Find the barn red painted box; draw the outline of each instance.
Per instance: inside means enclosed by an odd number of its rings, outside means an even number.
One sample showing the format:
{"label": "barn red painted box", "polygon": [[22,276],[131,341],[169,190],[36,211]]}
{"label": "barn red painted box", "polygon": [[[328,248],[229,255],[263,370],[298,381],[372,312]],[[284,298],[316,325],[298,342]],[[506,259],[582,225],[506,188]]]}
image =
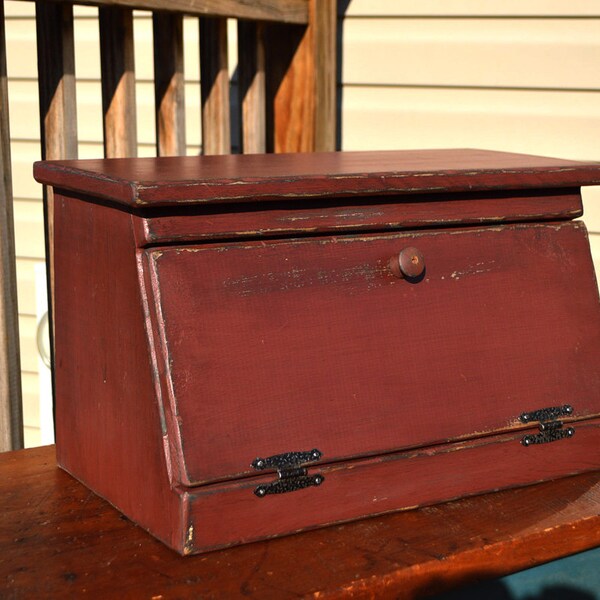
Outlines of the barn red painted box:
{"label": "barn red painted box", "polygon": [[600,164],[473,150],[104,160],[36,163],[36,180],[54,187],[55,366],[57,454],[61,466],[168,545],[185,555],[496,489],[524,485],[600,467],[600,305],[585,226],[574,219],[582,214],[580,186],[600,183]]}

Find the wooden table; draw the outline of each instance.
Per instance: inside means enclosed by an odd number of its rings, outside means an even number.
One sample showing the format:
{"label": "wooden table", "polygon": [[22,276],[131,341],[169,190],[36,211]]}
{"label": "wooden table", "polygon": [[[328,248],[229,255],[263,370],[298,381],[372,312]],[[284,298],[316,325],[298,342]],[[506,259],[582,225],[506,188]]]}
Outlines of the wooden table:
{"label": "wooden table", "polygon": [[182,558],[123,517],[109,505],[55,466],[54,446],[0,454],[0,598],[68,597],[131,598],[295,598],[299,597],[418,598],[482,579],[495,577],[600,545],[600,471],[517,490],[505,491],[343,525],[198,556]]}

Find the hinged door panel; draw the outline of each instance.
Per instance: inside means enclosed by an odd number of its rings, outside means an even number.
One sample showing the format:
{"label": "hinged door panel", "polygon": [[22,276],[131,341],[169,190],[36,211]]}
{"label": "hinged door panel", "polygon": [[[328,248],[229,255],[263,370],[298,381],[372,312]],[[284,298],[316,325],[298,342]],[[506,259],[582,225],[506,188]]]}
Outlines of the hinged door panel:
{"label": "hinged door panel", "polygon": [[[428,232],[158,248],[146,251],[144,267],[153,291],[152,324],[167,411],[171,411],[169,436],[184,464],[182,483],[191,484],[250,474],[254,458],[317,448],[326,462],[467,438],[525,425],[518,420],[521,413],[555,405],[572,404],[574,419],[600,414],[600,317],[597,291],[585,229],[581,222],[432,231]],[[408,278],[387,264],[407,248],[417,249],[426,271]]]}

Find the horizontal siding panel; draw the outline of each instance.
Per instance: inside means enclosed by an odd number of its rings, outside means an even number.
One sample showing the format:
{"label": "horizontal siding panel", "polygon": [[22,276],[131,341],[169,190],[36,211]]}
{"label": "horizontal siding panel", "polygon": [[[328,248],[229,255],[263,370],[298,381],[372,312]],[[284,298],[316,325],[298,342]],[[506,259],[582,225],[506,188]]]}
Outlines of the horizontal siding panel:
{"label": "horizontal siding panel", "polygon": [[9,102],[10,132],[12,140],[34,140],[39,139],[40,131],[38,89],[38,85],[37,81],[31,80],[8,80]]}
{"label": "horizontal siding panel", "polygon": [[597,281],[600,281],[600,234],[590,234],[589,239],[595,268],[596,276]]}
{"label": "horizontal siding panel", "polygon": [[36,338],[37,330],[37,321],[35,316],[19,315],[19,333],[21,352],[21,371],[37,374],[38,370],[38,355]]}
{"label": "horizontal siding panel", "polygon": [[39,259],[44,259],[44,231],[43,206],[41,201],[27,200],[23,200],[15,199],[14,204],[15,238],[16,254],[20,258]]}
{"label": "horizontal siding panel", "polygon": [[584,213],[583,218],[590,233],[595,233],[600,234],[600,186],[594,186],[592,187],[587,187],[582,189],[582,195],[584,206]]}
{"label": "horizontal siding panel", "polygon": [[552,92],[456,89],[346,87],[343,91],[342,145],[344,150],[406,149],[456,147],[475,147],[528,153],[586,160],[600,160],[600,94],[580,92]]}
{"label": "horizontal siding panel", "polygon": [[35,15],[35,2],[27,2],[8,0],[4,0],[4,10],[6,19],[15,18],[33,18]]}
{"label": "horizontal siding panel", "polygon": [[42,186],[33,179],[33,163],[41,159],[41,155],[39,142],[35,141],[22,141],[13,139],[11,142],[11,147],[13,195],[15,199],[19,198],[26,199],[42,199]]}
{"label": "horizontal siding panel", "polygon": [[35,265],[44,261],[37,259],[17,258],[16,264],[17,274],[18,296],[18,303],[19,313],[25,315],[35,316],[37,312],[36,307],[36,292],[35,269]]}
{"label": "horizontal siding panel", "polygon": [[9,77],[30,78],[37,79],[37,58],[35,28],[35,19],[17,19],[7,21],[6,27],[7,72]]}
{"label": "horizontal siding panel", "polygon": [[39,386],[39,376],[34,373],[24,372],[21,377],[23,401],[23,422],[26,427],[40,427]]}
{"label": "horizontal siding panel", "polygon": [[25,448],[30,448],[37,447],[41,445],[41,431],[39,427],[24,427],[24,444]]}
{"label": "horizontal siding panel", "polygon": [[540,88],[600,89],[600,19],[581,20],[454,19],[349,19],[343,27],[343,82],[347,84]]}
{"label": "horizontal siding panel", "polygon": [[[26,1],[4,0],[4,7],[5,15],[8,19],[17,18],[35,18],[35,2],[31,1],[25,2]],[[90,6],[74,6],[74,14],[79,17],[94,18],[97,14],[97,8]]]}
{"label": "horizontal siding panel", "polygon": [[504,0],[500,2],[496,0],[420,0],[416,2],[412,0],[348,0],[339,4],[339,12],[351,17],[366,16],[404,16],[408,15],[437,16],[463,16],[468,15],[491,16],[600,16],[600,2],[596,0]]}

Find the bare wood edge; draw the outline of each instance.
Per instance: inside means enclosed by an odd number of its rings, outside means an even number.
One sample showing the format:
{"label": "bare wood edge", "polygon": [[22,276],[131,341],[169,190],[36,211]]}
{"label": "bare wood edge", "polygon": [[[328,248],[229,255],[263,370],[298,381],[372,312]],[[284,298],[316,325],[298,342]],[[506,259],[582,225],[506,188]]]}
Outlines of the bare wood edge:
{"label": "bare wood edge", "polygon": [[133,21],[133,14],[131,9],[113,5],[100,7],[99,15],[102,82],[102,97],[104,120],[104,137],[105,157],[110,158],[137,157],[137,137]]}
{"label": "bare wood edge", "polygon": [[[600,534],[600,521],[595,517],[588,516],[575,522],[556,525],[541,532],[533,532],[522,537],[490,544],[458,554],[446,556],[441,560],[435,556],[429,561],[367,579],[358,579],[341,588],[318,594],[321,600],[330,600],[351,597],[356,600],[371,598],[391,599],[400,597],[413,598],[427,598],[433,593],[438,594],[474,584],[479,581],[502,577],[577,553],[595,548]],[[481,502],[489,501],[490,494],[476,497]],[[453,503],[438,505],[441,509]],[[536,552],[532,553],[532,548],[536,548]]]}
{"label": "bare wood edge", "polygon": [[[242,19],[271,21],[286,23],[306,24],[308,20],[308,0],[262,0],[258,2],[248,2],[248,0],[171,0],[167,3],[162,0],[79,0],[74,3],[78,5],[124,7],[143,10],[166,10],[190,15],[237,18]],[[68,4],[73,4],[73,0],[52,0],[53,3]],[[37,1],[35,0],[20,0],[24,1]]]}
{"label": "bare wood edge", "polygon": [[264,24],[242,21],[238,21],[238,41],[239,97],[238,107],[240,112],[241,141],[243,153],[266,153],[266,102],[265,79],[265,57]]}
{"label": "bare wood edge", "polygon": [[12,186],[9,121],[9,108],[7,78],[4,9],[3,2],[0,11],[0,168],[2,172],[2,185],[0,189],[0,281],[1,285],[0,300],[0,452],[24,448],[22,398],[19,345],[18,312]]}
{"label": "bare wood edge", "polygon": [[[414,515],[420,520],[428,521],[428,530],[442,526],[450,518],[458,526],[452,528],[452,537],[462,541],[467,540],[465,544],[445,545],[444,554],[437,554],[430,545],[420,548],[424,560],[410,560],[405,564],[395,564],[370,577],[358,577],[344,585],[323,591],[319,598],[412,598],[425,598],[484,580],[500,577],[597,547],[600,534],[600,518],[598,511],[600,484],[596,470],[524,486],[460,498],[431,506],[417,506]],[[535,508],[546,507],[547,511],[540,519],[526,517],[528,505]],[[502,515],[499,530],[490,525],[498,514]],[[556,500],[565,505],[556,511]],[[402,519],[401,512],[391,519]],[[514,520],[506,515],[515,515]]]}
{"label": "bare wood edge", "polygon": [[154,70],[155,74],[155,105],[157,148],[159,156],[176,156],[185,155],[186,151],[184,74],[183,25],[183,18],[181,14],[156,12],[153,17]]}
{"label": "bare wood edge", "polygon": [[202,117],[202,153],[206,155],[219,155],[231,153],[231,129],[228,62],[227,19],[218,18],[200,18],[200,66]]}

